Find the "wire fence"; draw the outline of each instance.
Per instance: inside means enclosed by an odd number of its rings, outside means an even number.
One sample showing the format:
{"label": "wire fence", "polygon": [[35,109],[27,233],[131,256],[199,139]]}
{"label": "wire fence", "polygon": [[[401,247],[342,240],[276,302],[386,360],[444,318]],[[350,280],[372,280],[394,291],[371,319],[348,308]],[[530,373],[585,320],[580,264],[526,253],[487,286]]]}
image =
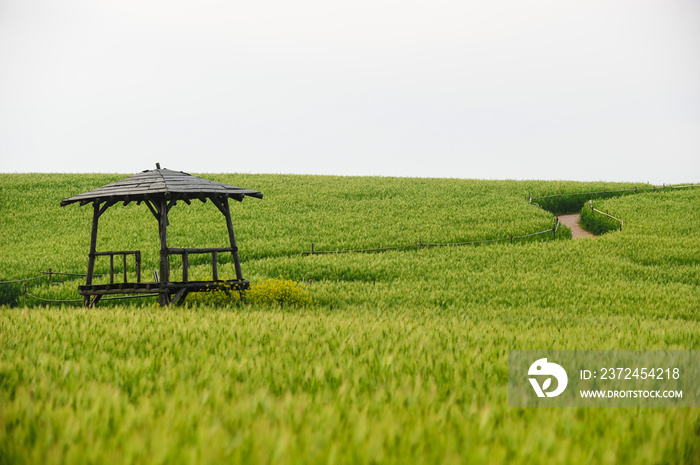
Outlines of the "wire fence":
{"label": "wire fence", "polygon": [[595,212],[599,213],[619,222],[620,224],[620,232],[622,229],[624,224],[623,220],[609,214],[609,213],[601,211],[593,207],[593,201],[591,200],[590,199],[589,203],[591,210]]}
{"label": "wire fence", "polygon": [[602,195],[619,193],[630,192],[638,193],[645,191],[664,191],[667,189],[683,189],[688,188],[692,190],[695,187],[699,187],[695,184],[691,183],[690,184],[676,185],[671,185],[667,186],[664,184],[661,186],[653,186],[645,188],[624,189],[614,190],[606,190],[594,192],[586,192],[568,193],[564,194],[560,193],[543,196],[539,196],[533,197],[530,193],[529,197],[530,203],[540,206],[533,200],[545,199],[559,197],[561,197],[591,195]]}
{"label": "wire fence", "polygon": [[[25,301],[24,303],[26,307],[26,298],[28,297],[42,302],[53,303],[78,303],[83,304],[85,299],[47,299],[32,295],[28,293],[25,287],[23,294]],[[152,294],[145,294],[133,295],[117,296],[101,297],[100,301],[109,300],[139,299],[140,298],[156,297],[160,294],[154,293]]]}
{"label": "wire fence", "polygon": [[[76,299],[49,299],[37,296],[28,292],[28,288],[27,283],[41,279],[47,279],[49,285],[58,283],[53,283],[53,276],[86,277],[86,274],[72,273],[57,272],[49,268],[49,271],[40,271],[40,276],[4,281],[0,281],[0,285],[9,284],[23,284],[20,294],[24,307],[28,298],[41,302],[52,303],[78,303],[83,304],[84,298]],[[135,299],[154,297],[158,296],[158,293],[146,294],[102,297],[101,300],[112,300]],[[104,274],[93,274],[93,276],[107,276]]]}
{"label": "wire fence", "polygon": [[[65,273],[52,271],[52,267],[47,271],[41,271],[39,276],[32,277],[6,281],[0,281],[0,284],[7,284],[27,282],[35,280],[48,278],[50,284],[53,280],[53,276],[63,276],[82,277],[86,277],[86,274],[70,273]],[[93,274],[93,276],[106,276],[103,274]]]}
{"label": "wire fence", "polygon": [[316,250],[313,242],[310,250],[301,252],[301,255],[332,254],[356,253],[380,252],[394,250],[419,249],[434,247],[442,247],[474,245],[509,241],[512,244],[516,240],[532,237],[545,234],[552,234],[552,239],[556,239],[556,235],[561,225],[557,217],[552,228],[525,235],[510,235],[506,237],[471,241],[443,243],[423,242],[420,237],[418,242],[404,245],[388,246],[373,248],[334,250]]}
{"label": "wire fence", "polygon": [[[435,247],[474,245],[510,241],[511,244],[516,240],[551,233],[554,239],[561,223],[559,221],[558,216],[555,216],[555,223],[553,228],[525,235],[512,235],[506,237],[473,241],[449,243],[424,243],[421,239],[416,243],[368,248],[336,250],[316,250],[312,242],[310,250],[301,252],[301,255],[339,254],[350,253],[362,253],[379,252],[395,250],[417,249]],[[542,208],[535,200],[559,197],[576,196],[595,196],[628,192],[638,193],[644,191],[656,191],[670,189],[681,189],[688,188],[692,189],[698,186],[691,183],[686,185],[653,186],[646,188],[642,188],[611,190],[606,190],[595,192],[581,192],[564,194],[560,193],[550,195],[534,197],[528,192],[529,202],[532,204]],[[623,221],[597,209],[592,209],[621,222],[620,230],[622,228]]]}
{"label": "wire fence", "polygon": [[[539,203],[535,202],[535,200],[549,199],[565,197],[580,196],[593,196],[597,197],[625,193],[638,193],[648,191],[666,191],[666,189],[692,189],[698,185],[691,183],[690,184],[672,185],[666,185],[646,187],[629,189],[607,190],[592,192],[561,193],[534,197],[528,192],[529,202],[532,204],[544,209]],[[624,221],[621,219],[611,215],[607,212],[604,212],[593,207],[593,201],[590,197],[588,202],[592,211],[608,217],[620,223],[620,231],[623,229]]]}
{"label": "wire fence", "polygon": [[37,276],[35,277],[25,278],[13,280],[5,281],[0,281],[0,284],[7,284],[20,283],[27,282],[39,279],[42,279],[46,277],[44,276]]}

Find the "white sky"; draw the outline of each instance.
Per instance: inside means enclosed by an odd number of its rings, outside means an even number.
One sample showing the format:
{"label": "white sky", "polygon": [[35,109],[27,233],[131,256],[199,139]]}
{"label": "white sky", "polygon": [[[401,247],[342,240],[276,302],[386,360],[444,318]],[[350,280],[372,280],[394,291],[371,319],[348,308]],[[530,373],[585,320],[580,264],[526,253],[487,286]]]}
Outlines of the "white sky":
{"label": "white sky", "polygon": [[675,183],[700,181],[700,3],[696,0],[605,0],[365,1],[71,0],[0,0],[0,172],[105,172],[134,173],[160,165],[189,172],[229,172],[412,176],[506,179],[624,180]]}

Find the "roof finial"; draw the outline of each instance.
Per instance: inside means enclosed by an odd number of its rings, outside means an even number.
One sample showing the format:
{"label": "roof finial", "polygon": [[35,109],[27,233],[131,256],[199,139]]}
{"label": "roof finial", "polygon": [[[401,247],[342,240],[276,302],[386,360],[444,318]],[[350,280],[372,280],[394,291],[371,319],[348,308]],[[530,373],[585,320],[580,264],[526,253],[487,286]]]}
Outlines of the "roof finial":
{"label": "roof finial", "polygon": [[160,170],[161,168],[160,163],[156,163],[156,169]]}

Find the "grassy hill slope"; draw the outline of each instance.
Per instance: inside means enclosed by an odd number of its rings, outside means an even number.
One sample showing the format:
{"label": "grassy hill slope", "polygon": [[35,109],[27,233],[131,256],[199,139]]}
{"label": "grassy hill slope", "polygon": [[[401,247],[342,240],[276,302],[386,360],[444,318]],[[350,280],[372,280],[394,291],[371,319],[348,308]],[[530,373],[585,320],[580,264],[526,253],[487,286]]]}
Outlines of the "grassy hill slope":
{"label": "grassy hill slope", "polygon": [[[524,234],[552,227],[552,215],[529,204],[526,195],[617,188],[616,184],[251,175],[204,176],[264,192],[264,200],[231,205],[246,277],[255,280],[283,275],[304,283],[315,304],[301,309],[263,306],[164,309],[106,304],[95,310],[66,307],[0,308],[0,462],[69,463],[101,462],[162,463],[223,462],[252,463],[692,463],[700,461],[700,412],[691,408],[509,408],[507,403],[508,351],[519,349],[655,350],[700,348],[700,246],[698,190],[650,193],[599,201],[596,206],[625,220],[625,229],[593,239],[450,247],[380,253],[300,256],[302,250],[370,247],[427,241],[450,242]],[[102,175],[0,175],[0,217],[5,231],[0,239],[0,280],[34,275],[41,270],[84,272],[90,222],[89,207],[57,207],[61,199],[123,177]],[[114,207],[105,215],[98,250],[153,249],[145,261],[155,267],[157,226],[143,206]],[[225,245],[225,225],[212,204],[178,205],[171,212],[171,246]],[[32,291],[48,298],[75,298],[78,279],[51,288],[38,282]],[[199,264],[196,272],[206,275],[207,265]],[[221,271],[233,274],[230,262]]]}

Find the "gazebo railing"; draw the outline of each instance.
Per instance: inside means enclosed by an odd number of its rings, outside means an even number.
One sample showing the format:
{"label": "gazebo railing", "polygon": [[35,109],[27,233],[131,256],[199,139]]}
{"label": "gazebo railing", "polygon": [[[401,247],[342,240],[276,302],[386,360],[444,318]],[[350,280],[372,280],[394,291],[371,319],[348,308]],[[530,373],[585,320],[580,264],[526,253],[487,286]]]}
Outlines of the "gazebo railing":
{"label": "gazebo railing", "polygon": [[141,251],[107,251],[105,252],[95,252],[95,256],[110,256],[110,270],[109,274],[110,280],[110,284],[113,284],[115,275],[114,268],[114,257],[121,255],[122,257],[123,279],[124,284],[128,282],[127,269],[127,255],[135,255],[135,262],[136,282],[141,283]]}
{"label": "gazebo railing", "polygon": [[[218,266],[218,257],[220,253],[232,253],[236,250],[231,247],[221,247],[217,248],[168,248],[167,250],[169,255],[182,255],[182,282],[189,282],[189,256],[197,254],[211,254],[212,280],[219,281]],[[122,271],[123,283],[128,283],[127,264],[127,256],[133,255],[135,259],[135,263],[136,283],[141,283],[141,251],[105,251],[103,252],[95,252],[95,257],[102,256],[108,256],[110,261],[109,268],[109,283],[114,285],[117,274],[115,271],[115,257],[121,256]]]}
{"label": "gazebo railing", "polygon": [[182,256],[182,282],[189,282],[188,268],[189,270],[189,255],[194,254],[211,254],[212,272],[212,281],[219,281],[218,272],[218,253],[234,253],[235,249],[231,247],[222,247],[220,248],[168,248],[168,253],[172,255],[174,254]]}

